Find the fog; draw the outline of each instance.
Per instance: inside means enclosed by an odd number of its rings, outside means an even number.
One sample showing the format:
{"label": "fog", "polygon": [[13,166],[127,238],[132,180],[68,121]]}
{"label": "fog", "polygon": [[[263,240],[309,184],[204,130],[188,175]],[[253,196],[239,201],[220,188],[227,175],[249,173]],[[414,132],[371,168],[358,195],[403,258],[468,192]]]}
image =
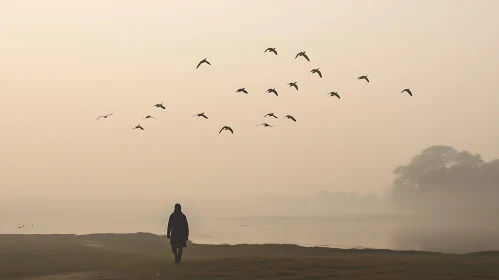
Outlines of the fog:
{"label": "fog", "polygon": [[[424,248],[423,244],[438,244],[425,240],[458,238],[449,248],[497,249],[497,229],[492,220],[498,215],[499,185],[497,162],[498,149],[499,89],[499,39],[493,26],[499,26],[498,1],[297,1],[149,1],[145,4],[137,1],[52,1],[11,1],[0,4],[0,125],[4,131],[0,140],[0,232],[14,232],[17,224],[57,220],[80,220],[81,224],[74,228],[46,227],[43,232],[62,231],[80,233],[82,225],[99,232],[95,219],[154,219],[151,231],[160,232],[175,202],[183,203],[187,216],[197,219],[248,218],[350,219],[357,224],[388,220],[404,229],[384,232],[394,248]],[[258,126],[269,111],[281,116],[269,130]],[[149,231],[140,224],[130,228],[111,227],[100,230]],[[222,125],[232,125],[235,134],[217,134]],[[306,51],[312,62],[293,58],[299,51]],[[194,69],[198,62],[206,56],[213,65]],[[208,121],[189,118],[198,112],[207,112]],[[320,67],[325,79],[309,74],[310,69]],[[264,93],[271,86],[280,92],[278,99]],[[289,81],[299,81],[299,92],[286,87]],[[266,47],[277,47],[278,56],[264,54]],[[331,90],[340,92],[341,100],[326,97]],[[299,120],[293,124],[282,117],[292,113]],[[248,96],[233,93],[239,87],[247,87]],[[359,75],[369,75],[371,83],[356,80]],[[412,88],[413,97],[400,93],[403,88]],[[97,116],[114,112],[110,118],[96,121]],[[164,102],[167,110],[161,111],[152,105]],[[131,130],[140,122],[146,130]],[[440,245],[427,245],[429,249],[440,250]],[[280,241],[263,237],[259,242]],[[157,119],[142,120],[149,113]],[[350,231],[365,231],[354,227]]]}

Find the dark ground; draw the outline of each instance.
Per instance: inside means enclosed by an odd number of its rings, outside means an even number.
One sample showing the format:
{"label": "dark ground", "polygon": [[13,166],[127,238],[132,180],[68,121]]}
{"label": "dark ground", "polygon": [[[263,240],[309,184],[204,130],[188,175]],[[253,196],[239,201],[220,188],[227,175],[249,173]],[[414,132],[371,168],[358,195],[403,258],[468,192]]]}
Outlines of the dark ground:
{"label": "dark ground", "polygon": [[72,235],[0,235],[0,279],[24,279],[34,280],[67,279],[79,280],[84,279],[265,279],[499,279],[499,252],[486,252],[458,255],[421,252],[407,252],[384,250],[349,250],[322,248],[307,248],[291,245],[238,245],[234,246],[189,244],[184,253],[183,264],[174,264],[167,237],[143,233],[135,234],[102,234],[78,236]]}

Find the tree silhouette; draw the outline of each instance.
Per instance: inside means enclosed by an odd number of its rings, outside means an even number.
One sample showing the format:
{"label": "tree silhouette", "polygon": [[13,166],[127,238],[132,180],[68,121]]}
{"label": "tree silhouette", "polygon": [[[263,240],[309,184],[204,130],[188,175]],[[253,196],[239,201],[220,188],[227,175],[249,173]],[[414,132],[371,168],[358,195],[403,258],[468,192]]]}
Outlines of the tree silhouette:
{"label": "tree silhouette", "polygon": [[419,212],[440,210],[442,212],[449,211],[470,211],[499,209],[499,159],[486,163],[479,154],[473,154],[467,151],[460,152],[450,146],[432,146],[424,150],[406,165],[397,167],[394,171],[396,177],[393,182],[392,191],[393,199],[396,205]]}

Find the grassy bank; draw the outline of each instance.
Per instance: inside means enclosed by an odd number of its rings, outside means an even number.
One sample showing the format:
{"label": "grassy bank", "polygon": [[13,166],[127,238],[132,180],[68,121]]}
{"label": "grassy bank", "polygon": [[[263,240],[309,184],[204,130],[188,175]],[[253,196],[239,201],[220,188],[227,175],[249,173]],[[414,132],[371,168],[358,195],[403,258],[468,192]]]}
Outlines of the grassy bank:
{"label": "grassy bank", "polygon": [[384,250],[349,250],[322,248],[307,248],[291,245],[237,245],[233,246],[189,244],[185,251],[183,264],[174,264],[168,241],[165,237],[142,233],[135,234],[103,234],[76,236],[72,235],[0,235],[0,279],[22,279],[39,280],[62,279],[229,279],[499,279],[499,252],[487,252],[458,255],[422,252],[407,252]]}

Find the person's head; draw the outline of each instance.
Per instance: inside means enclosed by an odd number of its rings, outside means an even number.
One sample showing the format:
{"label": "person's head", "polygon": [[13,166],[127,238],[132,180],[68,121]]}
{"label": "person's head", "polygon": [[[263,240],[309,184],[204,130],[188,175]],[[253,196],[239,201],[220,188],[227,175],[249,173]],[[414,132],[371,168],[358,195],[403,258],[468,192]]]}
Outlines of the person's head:
{"label": "person's head", "polygon": [[174,208],[176,212],[177,211],[181,211],[181,205],[178,203],[176,203]]}

